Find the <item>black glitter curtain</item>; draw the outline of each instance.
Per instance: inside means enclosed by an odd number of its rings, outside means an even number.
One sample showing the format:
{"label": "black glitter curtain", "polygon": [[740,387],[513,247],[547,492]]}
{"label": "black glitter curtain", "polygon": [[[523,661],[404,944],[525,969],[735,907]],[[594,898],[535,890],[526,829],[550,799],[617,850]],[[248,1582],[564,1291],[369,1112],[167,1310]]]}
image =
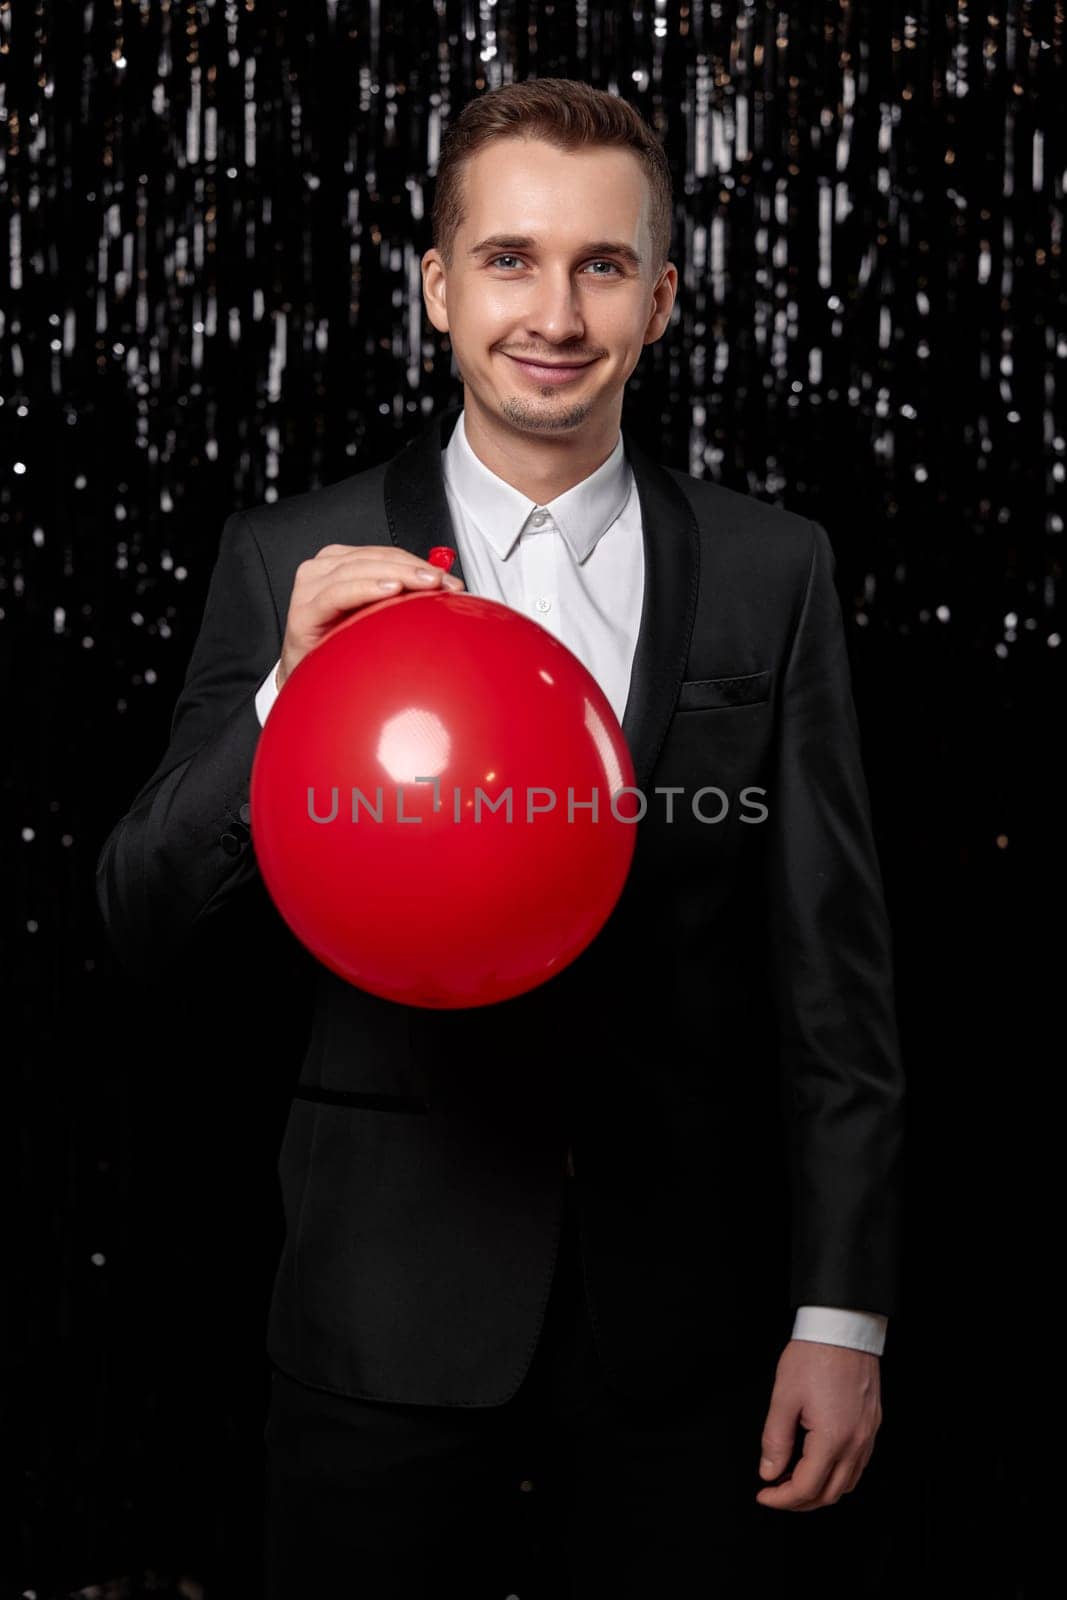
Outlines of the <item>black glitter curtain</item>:
{"label": "black glitter curtain", "polygon": [[[1023,1594],[1016,1432],[1028,1407],[1008,1376],[1018,1308],[1042,1276],[1028,1244],[1036,1195],[1012,1173],[1047,1075],[1043,1006],[1056,987],[1042,916],[1063,917],[1055,748],[1061,723],[1067,309],[1063,290],[1064,12],[1057,4],[744,3],[367,5],[214,0],[60,3],[1,3],[0,638],[4,665],[8,1019],[19,1091],[6,1165],[20,1176],[4,1371],[4,1591],[42,1597],[109,1580],[214,1597],[255,1593],[263,1321],[280,1231],[273,1164],[303,1023],[285,941],[262,949],[250,920],[145,989],[117,971],[95,909],[92,872],[102,840],[162,754],[226,515],[375,465],[460,391],[447,347],[422,315],[420,275],[441,134],[470,95],[523,76],[576,76],[632,100],[662,136],[676,181],[673,251],[681,279],[673,324],[630,379],[624,418],[666,461],[822,520],[835,546],[878,839],[898,948],[900,1010],[914,1111],[910,1312],[895,1321],[883,1373],[888,1416],[867,1478],[879,1489],[833,1517],[790,1519],[799,1559],[817,1550],[827,1596],[845,1548],[849,1595],[899,1595],[904,1582],[941,1580],[972,1596]],[[974,1436],[986,1476],[958,1482],[976,1387],[997,1429]]]}

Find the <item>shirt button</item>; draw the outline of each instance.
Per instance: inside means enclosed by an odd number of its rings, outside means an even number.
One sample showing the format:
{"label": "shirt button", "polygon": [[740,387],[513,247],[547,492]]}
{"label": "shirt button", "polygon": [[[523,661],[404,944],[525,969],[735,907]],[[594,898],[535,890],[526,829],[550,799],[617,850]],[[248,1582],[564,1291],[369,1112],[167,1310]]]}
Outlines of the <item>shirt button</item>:
{"label": "shirt button", "polygon": [[545,597],[541,597],[536,602],[536,609],[543,613],[548,612],[551,608],[551,601]]}
{"label": "shirt button", "polygon": [[218,842],[229,855],[235,855],[241,852],[241,843],[237,836],[231,832],[227,832],[220,836]]}
{"label": "shirt button", "polygon": [[548,519],[548,515],[546,511],[538,510],[532,514],[531,521],[534,526],[542,526]]}

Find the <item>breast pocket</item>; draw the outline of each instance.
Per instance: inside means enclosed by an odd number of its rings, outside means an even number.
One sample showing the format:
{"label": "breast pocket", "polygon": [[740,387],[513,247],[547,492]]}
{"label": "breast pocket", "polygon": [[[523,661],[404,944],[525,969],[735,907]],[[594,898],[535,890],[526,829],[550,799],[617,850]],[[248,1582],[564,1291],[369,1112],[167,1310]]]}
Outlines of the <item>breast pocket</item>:
{"label": "breast pocket", "polygon": [[703,710],[760,704],[769,700],[772,672],[768,669],[752,673],[699,680],[687,680],[682,683],[676,706],[676,711]]}

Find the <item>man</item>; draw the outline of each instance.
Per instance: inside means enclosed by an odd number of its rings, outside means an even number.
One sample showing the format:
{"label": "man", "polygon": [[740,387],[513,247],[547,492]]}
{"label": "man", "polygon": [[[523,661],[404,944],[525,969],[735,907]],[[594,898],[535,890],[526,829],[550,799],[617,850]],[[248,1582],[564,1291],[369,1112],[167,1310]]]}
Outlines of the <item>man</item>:
{"label": "man", "polygon": [[[579,83],[548,79],[494,90],[467,106],[443,146],[422,290],[429,319],[452,342],[464,404],[434,418],[394,459],[330,487],[229,517],[166,755],[101,852],[101,910],[125,959],[142,967],[190,941],[256,878],[247,785],[258,734],[291,673],[340,618],[386,594],[442,582],[505,601],[552,629],[592,670],[620,716],[646,806],[624,895],[596,941],[550,983],[504,1004],[455,1012],[394,1006],[323,972],[278,1163],[287,1228],[270,1311],[268,1574],[273,1596],[340,1592],[362,1579],[367,1595],[505,1595],[509,1544],[529,1506],[550,1505],[562,1550],[539,1546],[546,1595],[672,1595],[740,1553],[731,1595],[753,1594],[751,1506],[802,1511],[832,1505],[860,1480],[880,1422],[879,1355],[898,1297],[902,1080],[893,1004],[890,946],[828,537],[817,523],[658,464],[620,424],[624,386],[645,346],[664,335],[675,299],[669,172],[656,137],[625,102]],[[426,559],[434,544],[455,548],[461,565],[446,579]]]}

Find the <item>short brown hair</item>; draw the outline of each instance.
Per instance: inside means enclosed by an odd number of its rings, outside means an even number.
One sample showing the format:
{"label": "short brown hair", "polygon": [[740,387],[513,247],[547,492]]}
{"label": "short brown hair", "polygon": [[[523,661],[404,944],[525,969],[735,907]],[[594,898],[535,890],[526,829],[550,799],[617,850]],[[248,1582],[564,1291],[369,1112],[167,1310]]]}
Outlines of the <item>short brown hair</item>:
{"label": "short brown hair", "polygon": [[437,169],[431,221],[433,244],[450,270],[456,233],[463,220],[463,175],[469,158],[492,138],[539,138],[563,150],[602,146],[629,148],[641,159],[651,186],[650,225],[654,272],[657,276],[669,257],[673,200],[671,172],[661,140],[636,109],[618,96],[577,80],[549,77],[502,85],[467,102],[443,139]]}

